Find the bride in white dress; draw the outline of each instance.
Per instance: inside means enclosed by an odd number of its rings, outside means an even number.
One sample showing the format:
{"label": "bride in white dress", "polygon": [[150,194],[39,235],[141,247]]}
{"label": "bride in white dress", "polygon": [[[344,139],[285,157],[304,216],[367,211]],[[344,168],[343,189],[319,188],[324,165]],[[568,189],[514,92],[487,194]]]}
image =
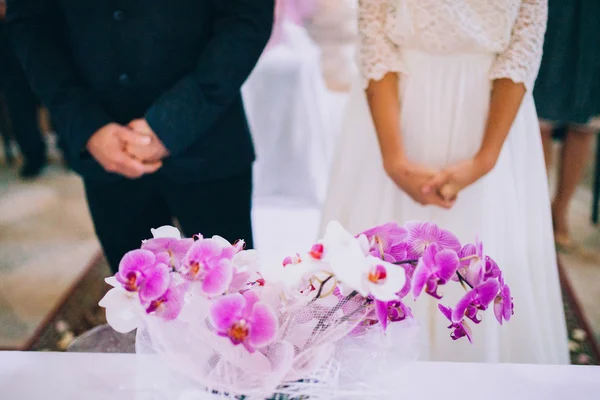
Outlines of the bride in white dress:
{"label": "bride in white dress", "polygon": [[[359,0],[359,65],[363,81],[354,88],[330,178],[330,185],[323,215],[323,224],[335,219],[355,233],[380,223],[391,221],[430,220],[457,234],[463,243],[473,242],[477,235],[484,242],[484,251],[498,261],[512,290],[515,304],[513,319],[502,327],[492,321],[494,314],[486,313],[487,322],[474,327],[474,345],[465,340],[451,342],[446,321],[432,303],[420,298],[418,304],[409,303],[423,328],[421,358],[429,360],[530,363],[569,363],[568,342],[553,242],[547,181],[539,130],[531,91],[539,67],[547,14],[547,0]],[[444,301],[453,306],[462,294],[446,288]]]}

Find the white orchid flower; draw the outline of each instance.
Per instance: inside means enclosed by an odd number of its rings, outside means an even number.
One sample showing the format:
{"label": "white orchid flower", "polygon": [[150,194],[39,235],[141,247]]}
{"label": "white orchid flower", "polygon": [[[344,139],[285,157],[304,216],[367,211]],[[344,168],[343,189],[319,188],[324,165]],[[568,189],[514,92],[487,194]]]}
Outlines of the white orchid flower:
{"label": "white orchid flower", "polygon": [[151,229],[151,233],[152,233],[154,239],[166,238],[170,238],[180,240],[181,238],[181,234],[179,230],[175,227],[169,225],[165,225],[155,229]]}
{"label": "white orchid flower", "polygon": [[112,287],[100,301],[98,304],[106,310],[106,318],[109,325],[116,331],[122,333],[127,333],[137,328],[142,324],[145,312],[140,303],[137,292],[130,292],[124,289],[114,276],[104,279]]}

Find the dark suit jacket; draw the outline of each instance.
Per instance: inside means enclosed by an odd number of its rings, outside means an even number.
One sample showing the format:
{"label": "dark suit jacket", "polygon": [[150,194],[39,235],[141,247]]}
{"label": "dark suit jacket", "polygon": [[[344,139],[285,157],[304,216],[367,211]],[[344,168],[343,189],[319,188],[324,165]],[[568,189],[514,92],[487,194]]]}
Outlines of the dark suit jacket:
{"label": "dark suit jacket", "polygon": [[159,173],[182,182],[214,179],[231,175],[248,168],[255,158],[239,89],[253,68],[269,38],[273,24],[274,0],[8,0],[7,22],[14,46],[35,91],[50,111],[55,128],[68,147],[68,156],[74,168],[88,179],[118,179],[117,175],[107,173],[84,150],[91,135],[107,123],[114,122],[125,124],[134,119],[144,117],[171,153]]}

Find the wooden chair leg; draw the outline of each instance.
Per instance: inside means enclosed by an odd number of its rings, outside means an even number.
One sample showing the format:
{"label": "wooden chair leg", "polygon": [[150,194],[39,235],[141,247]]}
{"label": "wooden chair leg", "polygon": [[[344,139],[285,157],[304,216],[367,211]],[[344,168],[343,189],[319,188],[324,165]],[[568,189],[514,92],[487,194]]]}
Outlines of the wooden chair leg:
{"label": "wooden chair leg", "polygon": [[600,137],[597,141],[596,149],[595,164],[594,181],[593,185],[592,220],[593,224],[598,224],[599,220],[600,193]]}

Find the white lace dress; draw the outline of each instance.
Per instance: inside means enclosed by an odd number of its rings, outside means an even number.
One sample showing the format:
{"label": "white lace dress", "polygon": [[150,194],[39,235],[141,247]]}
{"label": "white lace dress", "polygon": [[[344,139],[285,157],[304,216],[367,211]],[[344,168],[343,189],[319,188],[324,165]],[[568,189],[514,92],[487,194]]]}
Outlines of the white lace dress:
{"label": "white lace dress", "polygon": [[[431,302],[420,299],[418,304],[410,304],[423,327],[421,355],[423,359],[458,361],[543,363],[569,363],[567,337],[553,241],[547,182],[536,114],[531,93],[540,62],[547,12],[547,0],[359,0],[359,62],[362,78],[354,87],[341,140],[337,146],[322,223],[336,218],[354,233],[386,221],[431,220],[456,233],[463,242],[472,242],[477,235],[483,240],[486,252],[498,261],[511,287],[515,303],[515,313],[511,322],[500,328],[489,311],[484,317],[485,322],[474,328],[474,344],[451,341],[446,321]],[[408,156],[415,162],[439,168],[474,155],[480,146],[488,112],[492,80],[502,78],[524,83],[528,91],[494,170],[461,193],[455,206],[449,212],[432,206],[422,207],[398,189],[384,173],[375,131],[363,90],[368,79],[381,79],[388,71],[400,72],[401,122],[400,129]],[[445,301],[453,306],[462,293],[446,288]]]}

